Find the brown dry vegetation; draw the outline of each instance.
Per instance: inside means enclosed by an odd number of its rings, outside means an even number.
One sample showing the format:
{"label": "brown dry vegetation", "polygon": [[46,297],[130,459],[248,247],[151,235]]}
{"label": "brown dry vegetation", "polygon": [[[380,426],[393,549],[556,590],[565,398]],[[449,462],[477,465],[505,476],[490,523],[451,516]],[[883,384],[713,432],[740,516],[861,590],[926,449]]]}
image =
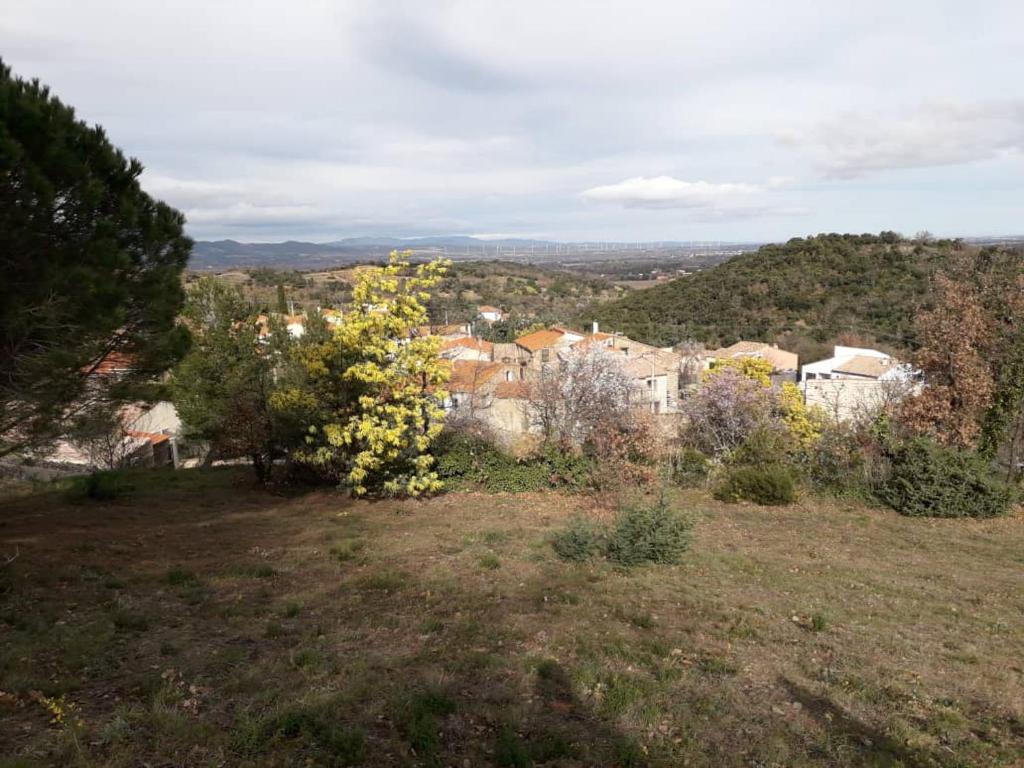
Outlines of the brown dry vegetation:
{"label": "brown dry vegetation", "polygon": [[[54,492],[6,498],[0,529],[0,553],[21,553],[3,572],[0,617],[0,751],[0,765],[218,766],[223,765],[416,765],[968,766],[1020,764],[1024,739],[1024,520],[922,521],[887,512],[814,501],[782,510],[721,505],[696,492],[677,499],[700,516],[693,545],[684,565],[618,570],[606,564],[569,565],[554,557],[547,538],[588,500],[558,495],[496,496],[453,494],[422,502],[354,502],[327,491],[280,497],[254,487],[244,473],[220,471],[139,474],[134,495],[113,502],[70,503]],[[82,725],[54,726],[34,691],[78,706]]]}

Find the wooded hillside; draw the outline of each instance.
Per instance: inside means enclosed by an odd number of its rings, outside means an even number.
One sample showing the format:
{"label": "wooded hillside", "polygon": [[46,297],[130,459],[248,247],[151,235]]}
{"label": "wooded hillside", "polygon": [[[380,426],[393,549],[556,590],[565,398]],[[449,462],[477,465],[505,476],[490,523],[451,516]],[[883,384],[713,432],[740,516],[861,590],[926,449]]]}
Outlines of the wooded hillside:
{"label": "wooded hillside", "polygon": [[956,241],[908,241],[889,231],[877,235],[849,235],[825,234],[767,246],[700,273],[626,295],[617,301],[593,305],[577,319],[582,325],[598,319],[602,325],[650,343],[669,346],[689,337],[713,346],[730,344],[741,338],[777,342],[803,354],[818,353],[841,336],[899,350],[915,348],[913,320],[918,310],[928,302],[930,276],[968,246]]}

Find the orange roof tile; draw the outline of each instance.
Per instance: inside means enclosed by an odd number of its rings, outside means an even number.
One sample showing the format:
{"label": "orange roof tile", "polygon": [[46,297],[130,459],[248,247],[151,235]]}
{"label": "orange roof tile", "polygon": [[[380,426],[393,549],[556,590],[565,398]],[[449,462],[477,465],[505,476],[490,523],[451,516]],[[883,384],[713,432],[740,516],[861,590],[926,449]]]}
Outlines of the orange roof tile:
{"label": "orange roof tile", "polygon": [[96,375],[110,375],[131,370],[135,361],[134,356],[126,352],[116,350],[107,353],[93,366],[87,367],[85,370]]}
{"label": "orange roof tile", "polygon": [[612,337],[612,335],[604,332],[600,332],[586,335],[583,339],[573,344],[573,348],[584,348],[594,344],[606,341]]}
{"label": "orange roof tile", "polygon": [[474,392],[487,383],[502,369],[500,364],[484,361],[470,361],[457,360],[452,363],[452,373],[447,388],[450,392]]}
{"label": "orange roof tile", "polygon": [[543,329],[527,334],[516,339],[515,343],[532,352],[548,347],[558,342],[564,334],[564,331],[549,329]]}
{"label": "orange roof tile", "polygon": [[463,338],[452,339],[444,342],[441,346],[442,351],[459,347],[478,350],[489,355],[493,353],[493,343],[485,340],[477,339],[468,336]]}

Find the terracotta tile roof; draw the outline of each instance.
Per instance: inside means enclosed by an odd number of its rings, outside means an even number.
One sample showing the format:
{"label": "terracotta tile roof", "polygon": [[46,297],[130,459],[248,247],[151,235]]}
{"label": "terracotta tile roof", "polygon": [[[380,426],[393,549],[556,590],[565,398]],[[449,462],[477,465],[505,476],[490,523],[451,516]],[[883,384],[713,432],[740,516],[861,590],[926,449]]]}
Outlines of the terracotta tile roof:
{"label": "terracotta tile roof", "polygon": [[879,378],[899,363],[895,359],[889,358],[880,358],[871,356],[857,355],[834,368],[835,372],[875,379]]}
{"label": "terracotta tile roof", "polygon": [[493,379],[503,367],[499,364],[486,361],[464,360],[457,360],[452,363],[452,374],[447,386],[448,391],[456,393],[470,393],[478,390]]}
{"label": "terracotta tile roof", "polygon": [[795,370],[798,366],[798,354],[781,349],[774,345],[761,342],[739,341],[732,345],[708,352],[707,356],[718,359],[728,359],[749,356],[755,356],[766,360],[774,366],[776,370]]}
{"label": "terracotta tile roof", "polygon": [[490,356],[493,351],[494,344],[491,342],[467,336],[460,338],[448,340],[441,344],[441,351],[457,348],[461,347],[480,351]]}
{"label": "terracotta tile roof", "polygon": [[483,313],[487,312],[490,313],[500,313],[502,310],[499,308],[489,305],[483,305],[478,307],[478,312]]}
{"label": "terracotta tile roof", "polygon": [[170,439],[168,435],[161,433],[148,432],[133,430],[126,430],[125,433],[129,436],[146,441],[152,444],[156,444],[164,442]]}
{"label": "terracotta tile roof", "polygon": [[126,352],[116,350],[107,353],[100,361],[93,366],[87,366],[86,371],[90,371],[96,375],[112,375],[132,370],[135,360],[134,356]]}
{"label": "terracotta tile roof", "polygon": [[599,333],[589,334],[579,341],[571,345],[575,348],[585,348],[597,343],[604,342],[612,338],[612,335],[604,332],[597,332]]}
{"label": "terracotta tile roof", "polygon": [[502,382],[498,383],[495,389],[495,397],[505,399],[528,399],[531,388],[529,382],[521,380],[514,381]]}
{"label": "terracotta tile roof", "polygon": [[531,333],[527,334],[516,339],[515,343],[531,352],[531,353],[550,346],[556,343],[565,335],[563,331],[551,329],[542,329]]}

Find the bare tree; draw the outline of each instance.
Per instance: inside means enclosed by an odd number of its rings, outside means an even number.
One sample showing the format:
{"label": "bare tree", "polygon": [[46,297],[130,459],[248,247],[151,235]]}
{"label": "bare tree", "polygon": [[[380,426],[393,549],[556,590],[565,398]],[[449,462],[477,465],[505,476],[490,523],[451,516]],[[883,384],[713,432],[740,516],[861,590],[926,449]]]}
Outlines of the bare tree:
{"label": "bare tree", "polygon": [[588,347],[581,350],[571,350],[561,355],[557,362],[543,367],[539,379],[532,385],[529,400],[530,418],[547,440],[557,440],[567,444],[584,445],[596,428],[620,427],[626,428],[632,420],[635,391],[632,378],[623,367],[620,358],[597,347]]}

